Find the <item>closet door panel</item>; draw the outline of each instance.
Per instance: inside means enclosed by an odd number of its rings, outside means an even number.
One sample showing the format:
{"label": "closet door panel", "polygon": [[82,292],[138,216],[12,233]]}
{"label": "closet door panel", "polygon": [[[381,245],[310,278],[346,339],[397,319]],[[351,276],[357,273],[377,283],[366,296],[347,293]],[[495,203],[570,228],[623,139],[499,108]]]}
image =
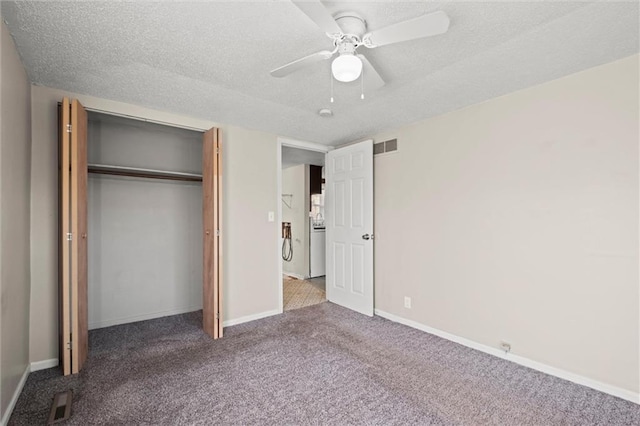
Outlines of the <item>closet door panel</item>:
{"label": "closet door panel", "polygon": [[71,124],[70,117],[70,104],[69,99],[65,97],[59,110],[59,167],[60,173],[59,182],[60,186],[59,229],[59,242],[60,246],[59,263],[59,356],[64,375],[71,375],[71,328],[70,305],[70,242],[67,236],[71,234],[70,219],[70,134],[68,130]]}
{"label": "closet door panel", "polygon": [[222,139],[220,130],[218,128],[216,142],[216,167],[214,180],[215,180],[216,203],[215,207],[217,228],[221,230],[216,240],[216,245],[217,253],[216,257],[218,265],[217,275],[218,279],[218,310],[219,312],[217,325],[218,327],[218,337],[223,337],[223,308],[222,304],[223,284],[223,256],[222,233],[223,224],[222,219],[223,215],[222,202],[223,193],[222,188],[222,163],[223,154]]}
{"label": "closet door panel", "polygon": [[203,327],[205,332],[215,339],[223,336],[221,332],[222,326],[221,309],[220,278],[219,247],[220,237],[219,233],[220,227],[218,210],[219,182],[219,173],[218,130],[214,128],[204,133],[203,140],[203,182],[202,186],[203,190]]}
{"label": "closet door panel", "polygon": [[77,100],[73,100],[71,106],[71,221],[72,225],[71,264],[71,300],[72,346],[72,373],[80,372],[88,354],[88,333],[87,262],[87,131],[88,121],[86,111]]}

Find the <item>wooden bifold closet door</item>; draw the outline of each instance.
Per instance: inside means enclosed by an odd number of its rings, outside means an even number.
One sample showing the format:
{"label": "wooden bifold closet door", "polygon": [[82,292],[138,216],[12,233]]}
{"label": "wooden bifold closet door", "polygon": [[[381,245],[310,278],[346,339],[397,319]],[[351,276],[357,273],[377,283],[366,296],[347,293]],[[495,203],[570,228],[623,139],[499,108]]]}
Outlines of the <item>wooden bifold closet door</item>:
{"label": "wooden bifold closet door", "polygon": [[[77,373],[81,370],[88,356],[88,261],[87,242],[88,216],[87,205],[88,170],[87,157],[88,120],[87,112],[78,101],[64,98],[59,109],[60,122],[59,131],[60,202],[59,311],[59,344],[60,364],[65,375]],[[213,128],[204,133],[203,142],[202,176],[203,224],[203,330],[214,339],[222,337],[222,228],[222,150],[219,129]]]}
{"label": "wooden bifold closet door", "polygon": [[203,327],[205,332],[215,339],[222,337],[223,333],[222,306],[222,238],[221,234],[222,224],[222,147],[219,130],[215,127],[205,132],[203,139],[203,233]]}
{"label": "wooden bifold closet door", "polygon": [[87,112],[77,100],[70,101],[64,97],[60,113],[61,122],[60,127],[60,216],[61,222],[60,249],[61,255],[60,312],[60,356],[64,375],[78,373],[87,359],[88,352],[87,241]]}

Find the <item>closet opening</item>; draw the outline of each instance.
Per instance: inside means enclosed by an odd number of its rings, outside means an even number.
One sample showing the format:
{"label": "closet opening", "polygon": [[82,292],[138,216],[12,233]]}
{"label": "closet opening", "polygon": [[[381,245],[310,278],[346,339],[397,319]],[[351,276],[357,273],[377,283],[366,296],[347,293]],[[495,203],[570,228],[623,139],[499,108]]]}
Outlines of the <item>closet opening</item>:
{"label": "closet opening", "polygon": [[202,310],[203,245],[202,236],[202,132],[178,128],[89,111],[87,152],[88,166],[87,208],[88,238],[88,324],[89,330],[143,320]]}
{"label": "closet opening", "polygon": [[222,337],[222,218],[222,146],[218,128],[202,131],[84,109],[78,101],[65,98],[59,106],[60,222],[60,355],[64,375],[79,372],[91,350],[88,337],[91,330],[202,310],[203,330],[214,339]]}

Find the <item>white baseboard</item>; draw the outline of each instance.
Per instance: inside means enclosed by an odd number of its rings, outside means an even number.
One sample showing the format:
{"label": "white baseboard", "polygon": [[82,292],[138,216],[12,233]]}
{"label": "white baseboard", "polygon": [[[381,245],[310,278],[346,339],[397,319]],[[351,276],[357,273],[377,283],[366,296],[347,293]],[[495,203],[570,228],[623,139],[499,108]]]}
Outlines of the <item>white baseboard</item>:
{"label": "white baseboard", "polygon": [[289,272],[284,271],[283,274],[297,279],[300,280],[304,280],[308,278],[307,276],[301,275],[295,273]]}
{"label": "white baseboard", "polygon": [[407,319],[376,309],[375,314],[386,319],[420,330],[480,351],[515,363],[547,374],[615,396],[640,405],[640,394],[595,380],[558,368],[551,366],[511,353],[506,353],[500,349],[491,347],[450,333],[427,326],[412,320]]}
{"label": "white baseboard", "polygon": [[12,398],[9,403],[9,404],[4,413],[0,424],[3,426],[7,425],[19,397],[24,387],[26,381],[30,372],[30,365],[27,365],[23,374],[15,390]]}
{"label": "white baseboard", "polygon": [[47,359],[49,360],[45,360],[34,362],[33,361],[30,365],[30,372],[34,372],[50,368],[56,367],[60,364],[58,359]]}
{"label": "white baseboard", "polygon": [[276,309],[277,310],[273,310],[251,315],[229,320],[223,321],[223,327],[231,326],[240,324],[260,319],[276,315],[281,314],[281,311]]}
{"label": "white baseboard", "polygon": [[202,309],[202,306],[193,306],[195,307],[178,308],[164,311],[154,312],[144,314],[112,319],[107,319],[89,323],[88,328],[91,330],[129,323],[159,318],[167,316],[182,314],[197,311]]}

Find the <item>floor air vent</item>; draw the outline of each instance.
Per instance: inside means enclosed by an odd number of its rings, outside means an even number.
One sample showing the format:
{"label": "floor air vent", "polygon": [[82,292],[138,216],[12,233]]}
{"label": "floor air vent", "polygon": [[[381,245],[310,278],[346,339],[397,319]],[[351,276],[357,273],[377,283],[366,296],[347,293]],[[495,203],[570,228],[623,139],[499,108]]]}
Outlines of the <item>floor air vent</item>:
{"label": "floor air vent", "polygon": [[57,393],[54,398],[48,422],[49,425],[58,423],[68,419],[71,413],[72,397],[72,391],[68,389],[68,391]]}
{"label": "floor air vent", "polygon": [[392,139],[387,141],[376,143],[374,145],[374,155],[376,155],[397,151],[398,147],[398,144],[397,139]]}

